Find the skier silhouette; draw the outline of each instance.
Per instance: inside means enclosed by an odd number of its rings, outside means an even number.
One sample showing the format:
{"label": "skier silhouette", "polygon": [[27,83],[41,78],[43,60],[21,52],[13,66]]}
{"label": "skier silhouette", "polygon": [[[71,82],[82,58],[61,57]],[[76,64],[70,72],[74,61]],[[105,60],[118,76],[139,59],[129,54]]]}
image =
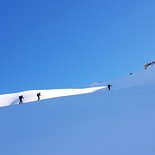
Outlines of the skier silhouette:
{"label": "skier silhouette", "polygon": [[24,98],[22,94],[20,97],[19,95],[19,104],[22,104],[23,102],[23,100]]}
{"label": "skier silhouette", "polygon": [[107,86],[109,91],[110,91],[112,85],[108,84]]}
{"label": "skier silhouette", "polygon": [[39,93],[41,92],[37,93],[38,101],[40,100],[41,93]]}

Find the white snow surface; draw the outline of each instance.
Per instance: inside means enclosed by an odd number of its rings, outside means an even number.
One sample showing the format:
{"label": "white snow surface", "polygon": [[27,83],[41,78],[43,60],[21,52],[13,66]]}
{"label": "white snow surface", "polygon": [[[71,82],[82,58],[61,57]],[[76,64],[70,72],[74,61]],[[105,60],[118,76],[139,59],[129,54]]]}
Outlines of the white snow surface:
{"label": "white snow surface", "polygon": [[40,100],[48,99],[53,98],[68,96],[74,95],[78,95],[83,94],[92,93],[99,90],[106,88],[106,86],[101,86],[99,87],[86,88],[76,89],[57,89],[41,90],[32,90],[26,91],[15,93],[0,95],[0,107],[12,105],[19,104],[19,96],[23,95],[24,99],[23,98],[23,103],[33,102],[38,100],[37,95],[37,93],[41,93]]}
{"label": "white snow surface", "polygon": [[111,81],[112,87],[110,91],[105,87],[109,82],[102,87],[97,87],[82,89],[51,90],[35,90],[12,94],[7,94],[0,97],[9,105],[14,104],[18,104],[18,95],[24,95],[26,103],[37,100],[36,95],[37,91],[41,91],[43,100],[19,106],[11,106],[0,108],[0,154],[5,155],[13,155],[11,154],[20,155],[47,155],[51,154],[56,155],[155,155],[155,105],[154,101],[155,95],[155,67],[153,67],[138,73],[134,73],[116,81]]}
{"label": "white snow surface", "polygon": [[112,88],[113,90],[117,90],[125,88],[129,88],[132,87],[145,85],[154,82],[155,68],[154,66],[151,66],[149,69],[141,72],[130,75],[127,76],[121,79],[113,81],[109,83],[97,82],[92,83],[89,88],[71,89],[56,89],[38,90],[31,90],[14,93],[8,94],[1,94],[0,97],[0,107],[6,106],[19,104],[19,96],[23,95],[24,99],[23,98],[23,103],[35,102],[38,98],[37,97],[37,93],[41,93],[40,100],[50,99],[55,98],[69,96],[75,95],[79,95],[96,92],[96,91],[106,89],[108,84],[112,84]]}

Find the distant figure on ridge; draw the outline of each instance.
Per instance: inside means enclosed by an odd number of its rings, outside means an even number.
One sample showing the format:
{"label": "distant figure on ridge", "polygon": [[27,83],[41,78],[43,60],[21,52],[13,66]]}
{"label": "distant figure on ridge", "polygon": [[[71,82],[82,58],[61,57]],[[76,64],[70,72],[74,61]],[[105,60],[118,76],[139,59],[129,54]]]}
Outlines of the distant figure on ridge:
{"label": "distant figure on ridge", "polygon": [[24,98],[22,94],[20,97],[19,95],[19,104],[22,104],[23,102],[23,100]]}
{"label": "distant figure on ridge", "polygon": [[151,64],[152,63],[145,63],[144,66],[145,71]]}
{"label": "distant figure on ridge", "polygon": [[41,93],[39,93],[41,92],[37,93],[38,101],[40,100]]}
{"label": "distant figure on ridge", "polygon": [[107,86],[109,91],[110,91],[112,85],[108,84]]}
{"label": "distant figure on ridge", "polygon": [[144,68],[145,70],[149,68],[149,67],[154,65],[155,63],[155,61],[151,61],[153,62],[147,63],[144,64]]}

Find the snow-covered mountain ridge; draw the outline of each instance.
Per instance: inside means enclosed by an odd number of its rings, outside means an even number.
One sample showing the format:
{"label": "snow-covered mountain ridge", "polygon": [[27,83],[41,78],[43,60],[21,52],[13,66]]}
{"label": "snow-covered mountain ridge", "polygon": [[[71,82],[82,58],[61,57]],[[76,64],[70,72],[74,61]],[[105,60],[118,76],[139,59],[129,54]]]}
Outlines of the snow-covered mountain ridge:
{"label": "snow-covered mountain ridge", "polygon": [[[111,82],[112,86],[111,90],[109,91],[103,87],[99,90],[93,90],[98,87],[92,87],[90,92],[90,89],[86,88],[89,92],[89,93],[67,96],[53,98],[36,102],[32,102],[32,104],[25,104],[25,106],[12,106],[0,108],[0,120],[1,124],[0,129],[0,153],[4,155],[9,155],[14,154],[19,155],[24,154],[33,155],[35,154],[40,155],[44,154],[47,155],[51,154],[58,155],[104,155],[102,154],[111,155],[155,155],[155,105],[154,101],[155,83],[155,68],[152,67],[147,70],[138,73],[134,73],[122,79]],[[34,94],[36,99],[37,90]]]}
{"label": "snow-covered mountain ridge", "polygon": [[[100,86],[96,86],[87,88],[79,89],[58,89],[40,90],[32,90],[15,93],[8,94],[4,94],[0,95],[0,107],[11,105],[19,104],[19,96],[23,95],[22,96],[24,97],[23,102],[24,103],[32,102],[37,101],[37,93],[41,93],[40,100],[48,99],[52,98],[68,96],[86,94],[95,92],[99,90],[106,89],[107,87],[107,85],[103,85],[101,81],[100,84]],[[155,78],[155,67],[152,67],[147,70],[137,73],[126,76],[126,77],[119,80],[113,81],[111,82],[112,86],[113,91],[114,90],[131,87],[136,86],[140,86],[148,84],[155,83],[154,76]]]}
{"label": "snow-covered mountain ridge", "polygon": [[19,104],[19,96],[23,95],[21,96],[25,97],[23,99],[23,103],[25,103],[37,101],[37,93],[41,93],[40,100],[48,99],[52,98],[68,96],[75,95],[85,94],[94,92],[98,90],[106,88],[107,87],[101,86],[99,87],[86,88],[80,89],[57,89],[41,90],[33,90],[20,92],[16,93],[0,95],[0,107],[5,106]]}

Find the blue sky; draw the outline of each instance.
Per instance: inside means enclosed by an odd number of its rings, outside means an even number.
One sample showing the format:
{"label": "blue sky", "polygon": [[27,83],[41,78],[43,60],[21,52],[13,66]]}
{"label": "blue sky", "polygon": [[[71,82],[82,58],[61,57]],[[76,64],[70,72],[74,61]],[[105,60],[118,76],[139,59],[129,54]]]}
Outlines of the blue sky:
{"label": "blue sky", "polygon": [[154,10],[155,1],[151,0],[116,0],[118,1],[112,0],[59,0],[55,1],[51,0],[30,0],[24,1],[16,0],[12,1],[8,0],[0,0],[0,46],[1,58],[0,65],[1,69],[0,74],[0,93],[4,93],[20,91],[30,89],[62,88],[79,87],[87,87],[91,82],[98,81],[109,81],[126,75],[132,72],[143,70],[143,64],[147,61],[151,60],[155,58],[155,8]]}

